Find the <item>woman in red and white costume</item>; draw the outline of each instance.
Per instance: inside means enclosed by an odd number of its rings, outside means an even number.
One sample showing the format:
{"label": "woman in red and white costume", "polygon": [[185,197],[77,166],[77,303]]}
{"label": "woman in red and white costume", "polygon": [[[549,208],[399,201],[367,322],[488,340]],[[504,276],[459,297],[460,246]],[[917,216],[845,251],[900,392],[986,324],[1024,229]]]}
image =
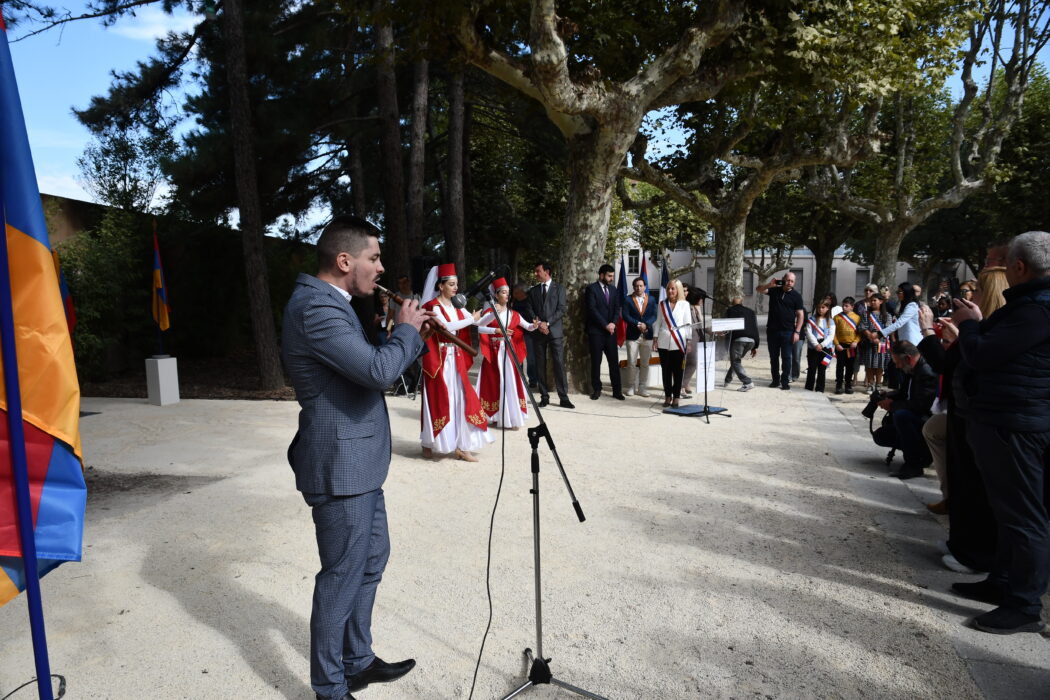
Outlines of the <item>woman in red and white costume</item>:
{"label": "woman in red and white costume", "polygon": [[[489,421],[502,427],[516,430],[527,423],[527,400],[525,386],[511,356],[507,350],[507,343],[503,337],[495,316],[490,308],[477,323],[479,327],[481,350],[484,359],[476,387],[482,408],[489,417]],[[527,355],[523,332],[535,330],[537,324],[527,322],[515,311],[508,308],[509,286],[504,278],[498,278],[492,284],[495,300],[495,308],[506,329],[519,361],[524,363]]]}
{"label": "woman in red and white costume", "polygon": [[[429,351],[422,356],[423,372],[421,411],[421,440],[424,457],[432,458],[436,454],[452,454],[463,461],[476,462],[478,458],[471,453],[494,440],[487,430],[487,420],[473,386],[469,383],[468,374],[473,358],[451,343],[444,342],[434,333],[425,341]],[[424,288],[424,309],[433,311],[437,322],[469,343],[470,339],[469,327],[475,322],[476,317],[452,305],[452,297],[458,292],[458,280],[453,263],[433,267]]]}

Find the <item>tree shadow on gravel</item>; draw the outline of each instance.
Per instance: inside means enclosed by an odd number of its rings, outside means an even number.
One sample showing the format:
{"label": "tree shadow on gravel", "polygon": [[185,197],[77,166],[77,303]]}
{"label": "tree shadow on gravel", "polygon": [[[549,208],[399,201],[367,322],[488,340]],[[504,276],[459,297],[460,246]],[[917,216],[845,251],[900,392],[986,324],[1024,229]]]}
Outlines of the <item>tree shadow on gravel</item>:
{"label": "tree shadow on gravel", "polygon": [[[279,594],[265,595],[239,581],[242,577],[278,588],[288,586],[290,582],[310,578],[307,573],[296,570],[291,574],[263,550],[263,544],[251,538],[225,538],[217,527],[215,538],[188,543],[185,529],[174,523],[170,529],[155,533],[146,553],[140,574],[146,582],[170,594],[197,621],[217,631],[232,643],[260,680],[281,696],[288,698],[313,697],[312,687],[303,679],[302,669],[309,657],[309,631],[307,618],[277,601]],[[246,577],[243,570],[268,563],[274,568],[263,578],[253,571]],[[305,663],[292,667],[289,663],[288,645]],[[232,680],[217,678],[227,692]],[[191,546],[193,554],[186,556]]]}
{"label": "tree shadow on gravel", "polygon": [[84,471],[87,493],[87,513],[92,519],[122,516],[155,506],[158,501],[165,500],[174,493],[187,493],[225,478],[225,476],[205,476],[175,475],[159,473],[131,473],[112,471],[88,465]]}
{"label": "tree shadow on gravel", "polygon": [[[912,666],[914,658],[944,633],[934,626],[909,616],[907,606],[929,606],[956,615],[973,614],[971,609],[927,593],[907,580],[894,580],[897,556],[875,525],[875,517],[883,511],[878,502],[866,501],[845,489],[825,487],[811,479],[795,485],[779,474],[773,454],[766,465],[722,463],[718,473],[675,472],[671,475],[683,488],[643,491],[638,494],[638,508],[620,508],[620,516],[653,541],[657,549],[694,547],[718,559],[741,561],[740,571],[720,563],[695,576],[696,569],[681,570],[682,584],[718,595],[754,597],[757,606],[768,606],[789,623],[789,629],[804,630],[838,638],[847,649],[866,642],[864,635],[869,629],[890,640],[888,649],[866,651],[875,659],[889,655],[903,666]],[[822,693],[834,688],[849,696],[858,683],[847,669],[834,669],[829,663],[818,669],[802,648],[778,645],[778,666],[816,673],[826,679]],[[931,672],[922,679],[932,696],[943,693],[950,680]],[[849,600],[853,588],[884,599],[882,609]],[[869,688],[877,696],[895,696],[905,690],[888,677],[882,687]],[[802,689],[777,686],[774,695],[799,693]],[[712,641],[700,637],[689,646],[701,649]],[[779,682],[779,677],[767,680],[765,689]],[[755,668],[741,668],[741,673],[755,673]],[[733,639],[724,639],[725,645],[732,649]],[[647,586],[669,583],[652,581]]]}

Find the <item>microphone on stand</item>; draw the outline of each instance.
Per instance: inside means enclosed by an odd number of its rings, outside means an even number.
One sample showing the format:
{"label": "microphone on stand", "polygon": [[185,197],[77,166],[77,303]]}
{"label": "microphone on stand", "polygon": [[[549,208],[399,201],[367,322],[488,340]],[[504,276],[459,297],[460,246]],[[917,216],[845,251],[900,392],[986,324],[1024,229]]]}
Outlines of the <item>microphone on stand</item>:
{"label": "microphone on stand", "polygon": [[[502,271],[509,273],[509,267],[506,265],[500,265],[487,273],[471,285],[463,296],[465,301],[473,297],[479,297],[483,291],[487,289],[492,282],[499,277]],[[456,301],[453,301],[454,306]]]}

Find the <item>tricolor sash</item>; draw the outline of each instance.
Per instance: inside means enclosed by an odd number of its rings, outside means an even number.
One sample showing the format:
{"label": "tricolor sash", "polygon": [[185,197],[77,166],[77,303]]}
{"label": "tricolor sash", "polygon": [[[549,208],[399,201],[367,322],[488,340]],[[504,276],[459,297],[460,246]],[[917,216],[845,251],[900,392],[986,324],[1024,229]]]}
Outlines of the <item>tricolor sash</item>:
{"label": "tricolor sash", "polygon": [[813,317],[809,317],[807,321],[812,330],[817,336],[818,342],[824,340],[827,334],[819,326],[815,321]]}
{"label": "tricolor sash", "polygon": [[857,323],[850,318],[846,312],[841,312],[837,318],[842,318],[845,324],[849,326],[854,332],[857,330]]}
{"label": "tricolor sash", "polygon": [[[868,312],[869,322],[873,329],[881,335],[883,335],[883,328],[876,315],[872,312]],[[878,351],[880,354],[888,351],[888,344],[886,339],[883,337],[879,339],[878,346]]]}
{"label": "tricolor sash", "polygon": [[673,318],[671,306],[669,300],[665,300],[659,304],[664,320],[670,332],[675,343],[682,352],[686,353],[686,343],[678,326]]}

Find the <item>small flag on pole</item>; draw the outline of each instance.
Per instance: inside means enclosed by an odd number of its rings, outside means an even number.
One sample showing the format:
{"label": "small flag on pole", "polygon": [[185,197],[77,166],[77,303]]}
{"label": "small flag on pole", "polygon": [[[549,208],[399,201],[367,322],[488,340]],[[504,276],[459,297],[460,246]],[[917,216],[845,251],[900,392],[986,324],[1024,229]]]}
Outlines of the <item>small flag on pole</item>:
{"label": "small flag on pole", "polygon": [[[617,286],[617,292],[621,301],[621,306],[628,301],[628,288],[626,278],[626,268],[623,255],[621,256],[619,276]],[[626,339],[626,324],[621,314],[616,321],[616,338],[618,347],[623,345]]]}
{"label": "small flag on pole", "polygon": [[667,288],[670,282],[668,261],[666,259],[661,267],[661,285],[659,293],[659,301],[662,303],[667,297]]}
{"label": "small flag on pole", "polygon": [[154,255],[153,264],[152,295],[152,316],[161,331],[166,331],[171,326],[169,315],[171,311],[167,290],[162,267],[155,220],[154,219],[153,230]]}

